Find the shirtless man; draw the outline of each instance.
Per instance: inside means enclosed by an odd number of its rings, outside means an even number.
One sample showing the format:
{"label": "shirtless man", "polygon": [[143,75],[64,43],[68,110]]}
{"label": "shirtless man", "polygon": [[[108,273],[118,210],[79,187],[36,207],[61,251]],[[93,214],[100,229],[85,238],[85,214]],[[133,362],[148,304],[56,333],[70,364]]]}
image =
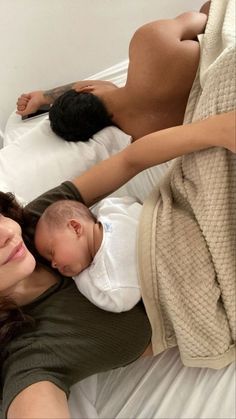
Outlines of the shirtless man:
{"label": "shirtless man", "polygon": [[[204,32],[210,2],[206,2],[199,12],[189,12],[181,14],[174,19],[159,20],[147,24],[139,28],[132,37],[129,48],[129,64],[126,85],[122,87],[117,87],[112,82],[97,80],[86,80],[73,83],[47,91],[36,91],[21,95],[17,102],[17,110],[20,115],[26,115],[35,111],[41,106],[47,104],[53,104],[49,114],[52,129],[57,134],[70,141],[87,140],[96,132],[108,125],[115,125],[131,136],[134,140],[154,131],[182,124],[189,93],[195,77],[199,62],[200,50],[197,35]],[[85,99],[98,98],[101,106],[106,114],[103,122],[96,123],[96,114],[90,114],[88,109],[76,120],[74,128],[71,119],[67,119],[67,114],[72,112],[70,105],[75,96],[79,96]],[[86,127],[82,128],[83,121],[86,121]],[[76,116],[81,111],[76,108]]]}

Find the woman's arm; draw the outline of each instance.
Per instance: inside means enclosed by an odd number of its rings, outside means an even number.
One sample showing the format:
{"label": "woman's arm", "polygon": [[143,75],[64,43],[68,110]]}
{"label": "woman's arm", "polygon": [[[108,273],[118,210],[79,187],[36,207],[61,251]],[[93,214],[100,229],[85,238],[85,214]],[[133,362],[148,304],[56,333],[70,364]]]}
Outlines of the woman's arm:
{"label": "woman's arm", "polygon": [[148,168],[179,156],[192,152],[205,149],[214,146],[224,147],[234,152],[236,151],[235,138],[235,111],[230,112],[210,117],[204,120],[190,124],[170,128],[147,135],[133,143],[122,151],[106,160],[103,161],[93,167],[82,175],[74,179],[73,182],[80,192],[83,198],[85,203],[89,206],[111,193],[140,172]]}
{"label": "woman's arm", "polygon": [[10,419],[18,419],[22,418],[27,419],[61,419],[68,419],[71,417],[69,411],[67,400],[65,393],[55,385],[48,381],[43,381],[31,385],[19,393],[15,398],[8,409],[7,418]]}

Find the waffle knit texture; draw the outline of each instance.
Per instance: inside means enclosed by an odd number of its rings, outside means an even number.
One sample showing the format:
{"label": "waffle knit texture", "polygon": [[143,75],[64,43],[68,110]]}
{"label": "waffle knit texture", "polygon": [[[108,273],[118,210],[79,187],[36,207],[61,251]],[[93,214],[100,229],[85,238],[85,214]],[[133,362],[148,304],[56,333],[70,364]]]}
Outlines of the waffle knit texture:
{"label": "waffle knit texture", "polygon": [[[145,202],[142,213],[139,234],[139,245],[140,277],[143,300],[152,326],[152,343],[155,355],[173,346],[178,345],[182,361],[187,366],[198,367],[221,368],[235,360],[235,296],[236,262],[235,254],[236,234],[236,155],[222,148],[211,148],[206,150],[189,154],[176,159],[170,170],[156,189]],[[199,70],[190,94],[185,116],[185,123],[202,119],[214,114],[225,112],[235,108],[235,7],[234,0],[212,0],[206,31],[201,40],[201,56]]]}

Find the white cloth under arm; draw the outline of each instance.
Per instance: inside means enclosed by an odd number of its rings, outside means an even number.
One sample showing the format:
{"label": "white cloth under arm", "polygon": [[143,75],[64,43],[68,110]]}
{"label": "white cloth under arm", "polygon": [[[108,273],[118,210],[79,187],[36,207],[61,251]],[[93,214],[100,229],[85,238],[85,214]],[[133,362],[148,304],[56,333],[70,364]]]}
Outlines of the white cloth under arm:
{"label": "white cloth under arm", "polygon": [[131,197],[123,197],[121,198],[106,198],[91,208],[94,214],[101,223],[103,227],[103,238],[102,243],[91,265],[77,276],[74,279],[80,292],[88,298],[93,303],[102,309],[114,312],[120,312],[130,310],[139,301],[141,297],[138,277],[137,254],[136,244],[137,242],[137,229],[141,211],[142,205],[138,203]]}

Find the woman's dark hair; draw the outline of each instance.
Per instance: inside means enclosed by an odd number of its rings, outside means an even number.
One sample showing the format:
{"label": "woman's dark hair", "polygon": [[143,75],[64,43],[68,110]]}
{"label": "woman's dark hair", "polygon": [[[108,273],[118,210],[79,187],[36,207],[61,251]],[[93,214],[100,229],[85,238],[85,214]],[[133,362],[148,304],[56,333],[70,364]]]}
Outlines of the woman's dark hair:
{"label": "woman's dark hair", "polygon": [[107,126],[114,125],[112,119],[102,101],[94,94],[82,92],[79,93],[74,90],[69,90],[56,99],[49,111],[49,117],[52,130],[59,136],[68,141],[87,141],[96,133]]}
{"label": "woman's dark hair", "polygon": [[[14,301],[7,297],[0,297],[0,360],[2,359],[6,343],[11,340],[20,327],[28,323],[32,323],[32,319],[25,315],[22,310],[18,307]],[[0,192],[0,215],[2,215],[10,218],[17,222],[22,228],[26,225],[27,221],[23,209],[16,200],[13,194]]]}

